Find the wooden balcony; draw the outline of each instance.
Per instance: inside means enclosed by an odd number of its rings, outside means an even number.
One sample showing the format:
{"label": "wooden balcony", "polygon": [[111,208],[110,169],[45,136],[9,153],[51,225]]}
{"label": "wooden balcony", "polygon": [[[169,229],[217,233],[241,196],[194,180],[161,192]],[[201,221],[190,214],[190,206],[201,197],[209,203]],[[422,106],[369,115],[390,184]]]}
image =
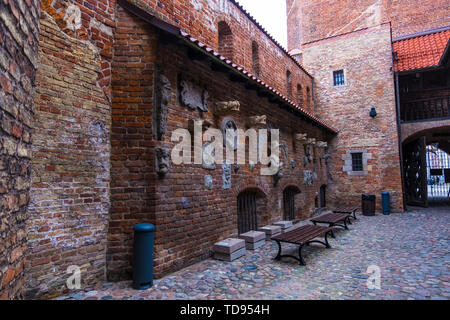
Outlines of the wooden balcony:
{"label": "wooden balcony", "polygon": [[401,113],[401,122],[410,122],[430,120],[435,120],[446,119],[450,118],[450,96],[435,98],[423,99],[405,102],[401,103],[400,111]]}

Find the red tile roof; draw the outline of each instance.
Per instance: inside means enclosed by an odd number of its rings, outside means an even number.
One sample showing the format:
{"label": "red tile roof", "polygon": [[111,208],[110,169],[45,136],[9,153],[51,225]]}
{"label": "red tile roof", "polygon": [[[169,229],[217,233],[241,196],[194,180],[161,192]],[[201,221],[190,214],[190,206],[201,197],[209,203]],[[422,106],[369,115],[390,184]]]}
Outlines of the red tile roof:
{"label": "red tile roof", "polygon": [[394,62],[394,70],[398,72],[422,69],[430,67],[439,66],[441,59],[450,40],[450,30],[445,30],[445,31],[433,33],[396,41],[393,42],[393,51],[397,54],[397,58]]}

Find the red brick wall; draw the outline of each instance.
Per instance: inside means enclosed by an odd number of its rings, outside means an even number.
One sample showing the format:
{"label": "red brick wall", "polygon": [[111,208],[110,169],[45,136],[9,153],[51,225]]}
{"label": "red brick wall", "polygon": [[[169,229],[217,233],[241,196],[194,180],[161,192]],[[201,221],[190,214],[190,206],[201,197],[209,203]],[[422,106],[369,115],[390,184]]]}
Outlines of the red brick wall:
{"label": "red brick wall", "polygon": [[30,166],[31,152],[31,135],[33,127],[33,96],[37,58],[39,1],[33,0],[24,1],[12,0],[1,0],[0,5],[0,253],[0,300],[22,298],[26,275],[24,271],[27,249],[26,223],[29,216],[27,210],[30,194],[31,170]]}
{"label": "red brick wall", "polygon": [[[293,89],[300,83],[303,87],[311,86],[311,78],[285,53],[272,41],[234,4],[230,1],[213,1],[201,0],[181,1],[163,0],[159,1],[153,0],[137,0],[132,2],[160,18],[184,30],[219,53],[219,21],[225,21],[231,29],[233,42],[233,62],[244,67],[248,71],[253,72],[252,63],[252,41],[256,41],[259,45],[260,63],[260,78],[287,96],[286,77],[286,71],[291,70]],[[313,105],[307,107],[305,99],[304,109],[312,110]]]}
{"label": "red brick wall", "polygon": [[[248,188],[256,188],[263,197],[259,207],[262,224],[282,219],[282,210],[278,206],[284,188],[291,185],[297,186],[301,191],[296,200],[299,218],[308,217],[314,209],[314,200],[321,185],[326,184],[326,168],[324,160],[319,161],[320,153],[317,149],[317,166],[318,178],[310,188],[304,184],[303,170],[312,170],[312,164],[303,165],[304,147],[297,144],[294,152],[292,136],[300,130],[319,140],[327,139],[323,132],[257,95],[255,91],[246,90],[244,84],[231,82],[226,74],[212,71],[209,63],[189,60],[186,47],[171,40],[167,42],[156,36],[155,30],[119,9],[113,68],[113,108],[111,216],[108,251],[108,274],[111,279],[129,278],[131,273],[132,243],[132,225],[144,221],[156,224],[155,245],[155,275],[159,276],[196,262],[210,255],[214,243],[237,233],[237,195]],[[232,171],[232,189],[222,189],[222,167],[216,164],[216,170],[207,170],[198,165],[184,165],[176,166],[171,162],[170,172],[161,178],[154,171],[154,146],[162,146],[170,150],[175,145],[170,141],[172,130],[189,127],[189,120],[200,119],[200,114],[180,105],[178,84],[180,72],[187,75],[198,83],[206,86],[209,94],[208,103],[210,112],[205,113],[204,118],[210,120],[214,128],[220,128],[222,118],[211,114],[214,103],[220,101],[240,100],[242,110],[234,118],[239,128],[245,129],[246,119],[252,115],[267,115],[272,127],[281,129],[281,139],[288,144],[289,158],[295,159],[295,169],[290,169],[289,164],[285,163],[284,176],[275,188],[271,177],[259,176],[259,165],[251,172],[248,165],[241,165],[238,172]],[[172,91],[170,100],[166,133],[160,141],[152,139],[152,77],[156,69],[170,80]],[[209,191],[205,186],[204,175],[212,175],[213,187]]]}
{"label": "red brick wall", "polygon": [[152,137],[153,74],[158,42],[153,30],[144,22],[127,13],[120,7],[117,12],[118,21],[114,44],[113,74],[112,78],[113,100],[112,104],[111,163],[111,204],[108,243],[108,278],[113,280],[130,277],[131,273],[130,266],[133,245],[132,226],[140,221],[149,221],[154,222],[154,190],[155,178],[153,160],[154,143]]}
{"label": "red brick wall", "polygon": [[29,207],[28,235],[30,252],[26,268],[29,278],[27,282],[27,297],[49,297],[67,292],[66,281],[70,274],[66,273],[68,266],[75,265],[80,266],[82,289],[93,285],[97,282],[105,280],[106,233],[109,215],[110,107],[104,92],[97,82],[98,77],[102,70],[102,58],[92,45],[69,36],[60,28],[52,16],[43,11],[40,22],[39,65],[36,78],[37,86],[35,97],[35,122],[33,145],[31,201]]}
{"label": "red brick wall", "polygon": [[288,49],[300,48],[301,44],[352,31],[390,21],[392,25],[394,37],[405,35],[442,26],[450,25],[450,17],[448,7],[448,1],[442,0],[423,1],[419,0],[356,0],[311,0],[307,1],[293,0],[287,0],[288,26]]}
{"label": "red brick wall", "polygon": [[[391,192],[391,207],[398,212],[403,209],[395,104],[395,95],[393,82],[391,33],[389,23],[373,28],[312,43],[304,48],[304,60],[314,77],[315,81],[314,93],[320,118],[326,121],[339,130],[339,134],[331,142],[331,165],[330,169],[332,182],[329,189],[332,196],[332,204],[351,204],[360,207],[362,193],[377,194],[377,210],[381,208],[380,193],[386,191]],[[367,164],[367,175],[358,176],[348,175],[343,169],[346,164],[343,157],[352,150],[365,150],[371,154]],[[333,71],[342,69],[345,73],[345,86],[333,87]],[[375,107],[378,114],[373,120],[369,115],[371,107]]]}

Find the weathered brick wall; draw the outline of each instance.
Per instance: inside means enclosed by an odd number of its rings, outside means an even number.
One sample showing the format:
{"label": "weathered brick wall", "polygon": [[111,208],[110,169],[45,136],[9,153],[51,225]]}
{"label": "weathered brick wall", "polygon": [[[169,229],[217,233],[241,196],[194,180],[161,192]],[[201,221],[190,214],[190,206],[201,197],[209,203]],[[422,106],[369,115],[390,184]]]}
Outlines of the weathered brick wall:
{"label": "weathered brick wall", "polygon": [[101,59],[100,72],[97,73],[97,83],[104,91],[109,100],[111,99],[111,67],[113,32],[115,26],[114,15],[116,0],[42,0],[42,10],[49,14],[63,32],[71,37],[82,40],[88,41],[96,47],[100,55]]}
{"label": "weathered brick wall", "polygon": [[[196,262],[210,255],[214,243],[227,237],[237,234],[237,195],[248,188],[258,189],[262,198],[259,202],[260,225],[282,219],[282,209],[279,205],[284,187],[295,186],[302,192],[296,196],[297,217],[302,218],[310,216],[314,209],[314,201],[321,185],[326,184],[326,163],[320,159],[324,151],[317,148],[316,153],[318,178],[311,187],[304,184],[304,170],[313,170],[313,163],[303,164],[304,148],[296,142],[294,150],[293,137],[295,133],[303,132],[320,140],[326,140],[325,133],[257,95],[255,91],[248,90],[243,83],[231,82],[227,74],[212,71],[209,63],[189,60],[186,46],[162,39],[153,29],[124,11],[119,9],[113,68],[113,104],[111,188],[111,216],[108,246],[108,276],[112,279],[130,278],[133,239],[132,225],[144,221],[156,224],[155,245],[155,275],[159,276]],[[281,129],[281,138],[288,146],[288,157],[294,159],[296,168],[290,169],[289,160],[285,161],[284,176],[274,188],[272,177],[259,176],[259,164],[252,173],[248,165],[241,165],[236,172],[232,166],[231,189],[222,189],[222,167],[216,164],[216,170],[208,170],[199,165],[185,165],[175,166],[172,161],[170,171],[164,176],[157,175],[154,167],[155,147],[162,147],[170,151],[175,144],[171,141],[171,133],[178,128],[189,128],[189,120],[200,119],[200,113],[181,105],[179,82],[181,74],[207,89],[209,111],[204,114],[204,119],[209,120],[214,128],[220,128],[223,118],[212,114],[214,102],[239,100],[241,105],[239,114],[232,117],[239,128],[246,129],[246,121],[249,116],[266,114],[272,127]],[[154,136],[153,117],[153,87],[158,78],[154,74],[166,76],[170,83],[171,91],[168,106],[168,119],[165,133],[161,138]],[[205,175],[210,175],[213,181],[211,190],[205,186]]]}
{"label": "weathered brick wall", "polygon": [[[338,136],[332,140],[330,190],[334,203],[361,205],[361,193],[377,194],[377,208],[380,208],[380,193],[384,191],[391,192],[392,200],[391,206],[396,211],[402,210],[401,182],[395,104],[395,95],[393,82],[391,32],[388,23],[380,26],[361,31],[316,42],[304,47],[304,62],[315,78],[315,96],[320,118],[326,121],[339,130]],[[346,164],[344,160],[346,153],[353,150],[365,150],[368,154],[367,175],[357,176],[348,175],[343,169]],[[346,86],[333,87],[333,71],[344,69]],[[371,107],[375,107],[378,114],[373,120],[369,115]]]}
{"label": "weathered brick wall", "polygon": [[296,87],[298,83],[303,84],[304,96],[303,108],[313,111],[313,103],[306,105],[306,87],[311,87],[311,78],[299,66],[293,59],[284,52],[239,9],[231,0],[201,0],[181,1],[163,0],[159,1],[153,0],[128,0],[156,16],[184,30],[219,53],[219,22],[225,21],[231,30],[233,41],[233,62],[243,67],[250,72],[254,72],[252,65],[252,42],[256,41],[259,47],[260,79],[279,90],[284,95],[289,96],[286,84],[286,71],[290,70],[292,74],[292,90],[294,97],[288,97],[297,103]]}
{"label": "weathered brick wall", "polygon": [[391,21],[394,37],[405,35],[442,26],[450,25],[450,18],[447,0],[431,0],[427,1],[417,0],[413,1],[407,0],[361,0],[357,1],[351,0],[307,0],[287,0],[288,26],[288,46],[289,50],[297,48],[302,44],[332,36],[350,32],[363,28],[372,26]]}
{"label": "weathered brick wall", "polygon": [[0,253],[0,299],[11,299],[23,297],[23,288],[25,281],[24,265],[26,257],[27,247],[26,223],[28,216],[26,208],[30,197],[30,184],[31,134],[33,127],[33,96],[37,59],[39,0],[1,0],[0,5]]}
{"label": "weathered brick wall", "polygon": [[106,238],[109,212],[110,108],[107,98],[97,80],[102,70],[102,57],[91,43],[74,38],[64,32],[53,17],[42,10],[40,23],[39,64],[37,75],[37,88],[35,96],[35,123],[33,141],[32,177],[31,200],[29,206],[28,234],[30,251],[26,268],[29,278],[27,284],[27,297],[43,296],[47,297],[67,291],[66,281],[69,276],[66,272],[68,266],[77,264],[81,269],[81,278],[83,289],[105,279]]}

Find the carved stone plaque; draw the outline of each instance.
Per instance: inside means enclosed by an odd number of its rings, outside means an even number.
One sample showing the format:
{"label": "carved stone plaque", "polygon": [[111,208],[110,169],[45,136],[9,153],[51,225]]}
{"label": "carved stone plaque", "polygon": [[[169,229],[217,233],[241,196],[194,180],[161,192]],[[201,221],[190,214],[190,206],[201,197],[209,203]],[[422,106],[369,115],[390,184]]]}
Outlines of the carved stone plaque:
{"label": "carved stone plaque", "polygon": [[180,81],[180,98],[182,104],[187,107],[193,110],[198,109],[203,112],[207,112],[208,110],[207,101],[208,97],[208,93],[206,89],[190,81],[184,79]]}

